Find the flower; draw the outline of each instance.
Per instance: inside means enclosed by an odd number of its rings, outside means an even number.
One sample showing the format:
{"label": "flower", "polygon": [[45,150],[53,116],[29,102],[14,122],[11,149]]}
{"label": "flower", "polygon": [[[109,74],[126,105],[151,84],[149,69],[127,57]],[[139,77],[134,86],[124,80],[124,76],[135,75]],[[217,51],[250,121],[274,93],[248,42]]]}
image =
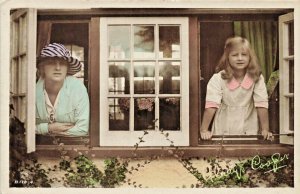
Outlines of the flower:
{"label": "flower", "polygon": [[[145,110],[149,111],[149,112],[153,110],[154,98],[138,98],[137,100],[137,104],[138,110]],[[129,111],[130,107],[130,98],[119,98],[118,101],[119,106],[122,111]]]}
{"label": "flower", "polygon": [[138,110],[148,110],[149,112],[153,110],[154,98],[138,98],[137,101]]}
{"label": "flower", "polygon": [[167,104],[174,105],[178,105],[180,100],[179,98],[166,98],[165,101]]}
{"label": "flower", "polygon": [[118,101],[119,105],[121,110],[125,111],[129,111],[130,105],[130,98],[119,98]]}

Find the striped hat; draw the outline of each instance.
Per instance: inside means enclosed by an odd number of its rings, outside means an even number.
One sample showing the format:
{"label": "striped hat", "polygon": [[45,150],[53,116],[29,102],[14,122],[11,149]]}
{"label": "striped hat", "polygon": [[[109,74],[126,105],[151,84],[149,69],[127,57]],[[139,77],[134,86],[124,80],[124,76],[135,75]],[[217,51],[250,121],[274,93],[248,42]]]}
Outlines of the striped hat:
{"label": "striped hat", "polygon": [[82,64],[81,63],[78,59],[74,58],[71,56],[71,52],[63,45],[58,43],[52,43],[50,44],[49,44],[42,49],[39,57],[38,60],[41,60],[46,57],[57,57],[62,58],[68,62],[69,64],[69,66],[67,74],[72,75],[73,75],[80,71],[81,69]]}

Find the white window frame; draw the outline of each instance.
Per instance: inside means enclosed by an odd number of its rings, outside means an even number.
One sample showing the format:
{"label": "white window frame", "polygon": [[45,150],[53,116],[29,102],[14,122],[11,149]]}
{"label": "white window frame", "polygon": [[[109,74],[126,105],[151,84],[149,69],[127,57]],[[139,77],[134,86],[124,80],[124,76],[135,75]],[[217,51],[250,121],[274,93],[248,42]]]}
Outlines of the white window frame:
{"label": "white window frame", "polygon": [[[108,41],[107,36],[108,30],[107,26],[116,24],[129,25],[137,24],[146,25],[180,25],[181,42],[181,82],[180,91],[181,102],[180,109],[181,129],[178,131],[166,131],[169,135],[169,139],[173,141],[175,146],[189,146],[189,68],[189,50],[188,39],[189,41],[188,32],[188,17],[123,17],[117,18],[104,17],[100,19],[100,146],[134,146],[135,143],[139,142],[138,138],[142,136],[144,132],[142,131],[134,131],[132,125],[133,119],[130,120],[130,131],[109,131],[108,98],[109,97],[108,90],[108,66],[106,65],[108,60]],[[157,128],[154,130],[148,130],[149,134],[144,137],[144,142],[139,146],[170,146],[170,144]],[[158,53],[158,30],[156,27],[155,32],[155,54]],[[130,109],[133,110],[133,93],[131,92],[131,98]],[[159,111],[158,103],[155,103],[155,110]],[[155,60],[158,64],[158,55],[156,54]],[[133,111],[131,111],[130,116],[131,118],[134,116]],[[154,101],[158,102],[158,95]],[[147,97],[147,95],[142,95],[143,97]],[[158,75],[156,75],[156,79],[158,79]],[[156,91],[158,88],[156,83],[156,85]],[[131,83],[131,89],[133,86]],[[133,76],[131,72],[131,77]]]}
{"label": "white window frame", "polygon": [[[290,112],[290,107],[289,103],[291,98],[294,98],[294,94],[289,91],[289,78],[290,61],[294,61],[294,55],[289,55],[289,25],[294,19],[294,12],[279,16],[279,63],[280,97],[280,134],[294,134],[294,130],[290,130],[289,122]],[[284,136],[280,136],[280,143],[285,144],[294,144],[293,139],[294,141],[294,136],[288,136],[282,135]]]}
{"label": "white window frame", "polygon": [[26,136],[25,140],[27,145],[27,153],[35,151],[35,105],[36,65],[36,38],[37,16],[37,9],[21,9],[11,14],[11,31],[10,66],[10,86],[12,103],[14,104],[14,108],[16,111],[15,116],[22,122],[24,122],[26,131]]}

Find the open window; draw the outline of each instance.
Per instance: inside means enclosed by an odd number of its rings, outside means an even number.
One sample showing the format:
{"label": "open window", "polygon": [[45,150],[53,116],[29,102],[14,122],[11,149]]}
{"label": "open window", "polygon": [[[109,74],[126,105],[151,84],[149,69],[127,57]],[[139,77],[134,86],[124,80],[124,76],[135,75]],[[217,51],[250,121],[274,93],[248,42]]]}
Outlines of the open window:
{"label": "open window", "polygon": [[[50,43],[62,43],[65,47],[71,51],[71,56],[75,57],[82,63],[82,67],[80,71],[74,75],[77,78],[83,82],[87,89],[89,88],[88,74],[89,60],[89,20],[65,20],[45,19],[43,18],[38,20],[37,37],[38,40],[37,45],[37,57],[43,47]],[[56,136],[56,137],[51,136],[47,135],[36,135],[36,141],[37,145],[53,145],[54,140],[59,138],[59,142],[61,142],[67,145],[70,144],[74,145],[87,144],[89,141],[89,136],[75,137]]]}
{"label": "open window", "polygon": [[287,144],[293,144],[294,132],[294,16],[293,12],[279,17],[279,48],[280,46],[279,55],[279,66],[280,88],[280,134],[283,134],[280,137],[280,143]]}
{"label": "open window", "polygon": [[272,17],[258,18],[260,16],[242,17],[233,15],[224,19],[216,17],[212,20],[211,17],[199,17],[200,22],[199,26],[200,32],[200,57],[201,79],[201,113],[204,109],[206,92],[206,87],[209,80],[215,72],[215,68],[223,52],[223,47],[225,42],[228,37],[237,35],[247,38],[256,52],[259,62],[262,67],[262,73],[265,79],[269,96],[269,111],[270,129],[274,135],[274,141],[264,141],[260,135],[244,135],[214,136],[212,141],[198,141],[202,144],[216,144],[220,143],[225,144],[263,144],[286,143],[293,141],[293,124],[294,120],[293,109],[294,96],[293,92],[294,84],[294,77],[293,28],[293,12],[285,15],[278,14]]}
{"label": "open window", "polygon": [[10,64],[11,62],[10,71],[10,96],[15,112],[15,116],[23,123],[26,130],[26,134],[27,152],[29,153],[35,150],[35,109],[31,107],[35,107],[35,74],[36,68],[35,63],[36,37],[37,13],[35,9],[19,9],[21,10],[14,11],[11,15],[11,37]]}

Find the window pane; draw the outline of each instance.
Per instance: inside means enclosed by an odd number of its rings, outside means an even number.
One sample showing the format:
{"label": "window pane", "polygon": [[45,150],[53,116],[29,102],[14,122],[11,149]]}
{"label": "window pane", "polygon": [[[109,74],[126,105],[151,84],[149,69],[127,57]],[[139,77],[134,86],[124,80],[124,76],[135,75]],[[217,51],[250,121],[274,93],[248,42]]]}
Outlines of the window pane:
{"label": "window pane", "polygon": [[129,94],[130,90],[130,80],[129,82],[130,76],[130,64],[125,62],[110,62],[109,65],[109,78],[108,82],[109,86],[109,94]]}
{"label": "window pane", "polygon": [[289,43],[288,41],[289,47],[289,55],[294,55],[294,23],[293,21],[288,25],[289,27]]}
{"label": "window pane", "polygon": [[155,98],[138,98],[134,99],[134,129],[135,131],[142,130],[154,130],[155,128]]}
{"label": "window pane", "polygon": [[289,93],[294,93],[294,61],[289,61]]}
{"label": "window pane", "polygon": [[159,101],[159,113],[160,117],[159,121],[160,129],[167,130],[180,130],[180,98],[161,98]]}
{"label": "window pane", "polygon": [[160,62],[159,65],[159,90],[160,94],[180,94],[180,80],[181,82],[180,73],[180,62]]}
{"label": "window pane", "polygon": [[180,30],[179,26],[160,26],[159,29],[159,57],[162,58],[180,58]]}
{"label": "window pane", "polygon": [[108,99],[109,109],[109,130],[112,131],[128,131],[129,129],[129,118],[130,102],[130,98],[110,98]]}
{"label": "window pane", "polygon": [[109,54],[109,59],[121,59],[130,58],[130,26],[123,26],[119,25],[121,26],[108,26],[108,35],[109,39],[108,41],[109,51],[108,56]]}
{"label": "window pane", "polygon": [[290,98],[289,101],[289,130],[294,131],[294,98]]}
{"label": "window pane", "polygon": [[73,75],[74,76],[82,81],[84,81],[84,63],[85,65],[84,56],[84,47],[82,47],[72,44],[68,45],[65,45],[65,46],[69,51],[70,49],[71,55],[71,56],[77,59],[81,62],[82,66],[80,71]]}
{"label": "window pane", "polygon": [[135,62],[134,65],[134,93],[137,94],[154,94],[155,92],[155,63],[153,62]]}
{"label": "window pane", "polygon": [[71,52],[72,52],[71,55],[76,58],[80,61],[84,61],[84,47],[81,47],[76,45],[72,45]]}
{"label": "window pane", "polygon": [[134,58],[153,58],[155,57],[154,48],[154,26],[134,26]]}
{"label": "window pane", "polygon": [[25,55],[19,58],[19,78],[18,76],[19,85],[18,83],[19,94],[21,93],[25,94],[27,90],[27,82],[25,80],[29,79],[27,77],[27,62],[28,60],[26,55]]}

